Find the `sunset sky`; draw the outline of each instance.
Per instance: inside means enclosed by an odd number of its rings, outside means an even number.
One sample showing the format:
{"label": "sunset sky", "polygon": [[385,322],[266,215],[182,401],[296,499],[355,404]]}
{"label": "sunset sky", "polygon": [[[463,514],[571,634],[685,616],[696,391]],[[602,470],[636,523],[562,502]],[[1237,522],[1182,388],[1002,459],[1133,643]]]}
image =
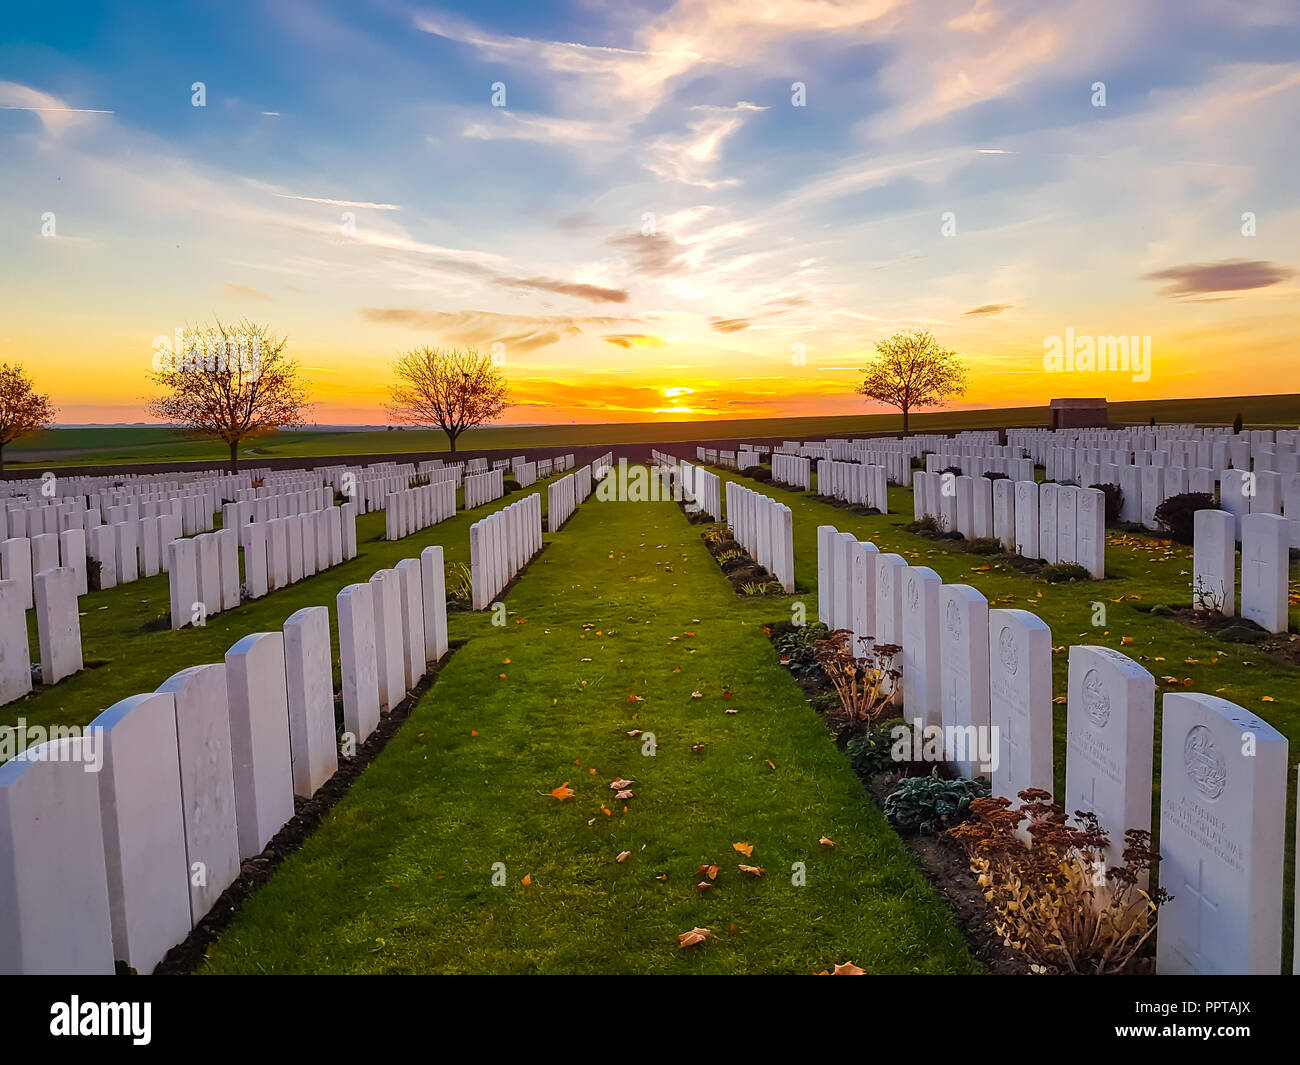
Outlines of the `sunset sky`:
{"label": "sunset sky", "polygon": [[[1300,391],[1300,5],[1294,0],[953,0],[729,0],[634,3],[350,3],[293,1],[88,5],[76,1],[5,9],[0,57],[0,361],[23,363],[69,423],[145,421],[153,337],[214,318],[254,317],[289,337],[324,423],[381,423],[393,356],[417,344],[501,346],[514,400],[505,422],[609,421],[852,413],[870,410],[852,390],[874,342],[903,327],[926,326],[970,362],[969,406],[1021,405],[1069,395],[1133,399]],[[1150,336],[1150,380],[1123,373],[1044,373],[1044,342],[1064,334]]]}

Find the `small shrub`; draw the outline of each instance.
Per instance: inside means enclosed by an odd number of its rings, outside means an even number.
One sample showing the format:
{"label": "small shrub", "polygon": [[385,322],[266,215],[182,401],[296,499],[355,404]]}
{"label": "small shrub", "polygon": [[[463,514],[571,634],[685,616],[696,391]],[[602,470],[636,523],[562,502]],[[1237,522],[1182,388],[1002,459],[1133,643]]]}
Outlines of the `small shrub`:
{"label": "small shrub", "polygon": [[730,528],[726,525],[721,523],[713,523],[710,527],[701,534],[706,543],[712,545],[719,545],[729,541],[735,542]]}
{"label": "small shrub", "polygon": [[980,537],[971,539],[967,544],[966,550],[971,553],[979,555],[997,555],[1003,552],[1001,541],[992,537]]}
{"label": "small shrub", "polygon": [[940,471],[941,474],[952,474],[955,476],[959,476],[963,475],[962,467],[954,465],[947,467]]}
{"label": "small shrub", "polygon": [[447,600],[463,604],[471,604],[473,591],[472,571],[470,566],[463,562],[454,562],[447,565],[445,577],[445,588]]}
{"label": "small shrub", "polygon": [[979,781],[962,778],[949,780],[939,777],[937,768],[928,776],[911,777],[900,780],[898,786],[884,799],[883,810],[890,822],[903,831],[935,831],[958,823],[966,817],[972,801],[988,795],[988,787]]}
{"label": "small shrub", "polygon": [[824,639],[829,632],[828,627],[819,621],[799,626],[785,624],[788,628],[773,627],[777,633],[774,644],[783,663],[796,675],[806,673],[820,669],[816,657],[815,646],[818,641]]}
{"label": "small shrub", "polygon": [[1267,634],[1263,628],[1252,622],[1241,620],[1218,631],[1216,635],[1217,639],[1228,642],[1250,644],[1257,644],[1266,638]]}
{"label": "small shrub", "polygon": [[1244,423],[1243,416],[1239,411],[1235,416],[1233,422],[1233,431],[1234,435],[1239,435],[1242,431]]}
{"label": "small shrub", "polygon": [[[1122,864],[1108,869],[1104,853],[1109,841],[1094,813],[1080,811],[1075,814],[1076,827],[1068,824],[1063,809],[1053,804],[1047,791],[1028,789],[1020,793],[1021,807],[1012,811],[1009,798],[976,798],[970,804],[970,821],[952,828],[948,835],[964,849],[994,914],[994,928],[1008,946],[1021,952],[1034,966],[1074,974],[1105,974],[1129,971],[1140,951],[1155,933],[1159,907],[1171,897],[1162,889],[1144,891],[1147,875],[1159,859],[1147,830],[1126,830]],[[1020,832],[1027,832],[1032,844],[1026,847]]]}
{"label": "small shrub", "polygon": [[1102,491],[1105,498],[1105,522],[1109,525],[1119,523],[1123,499],[1123,491],[1119,485],[1111,483],[1105,484],[1096,484],[1089,486]]}
{"label": "small shrub", "polygon": [[1064,583],[1074,581],[1091,580],[1091,573],[1087,568],[1077,563],[1053,563],[1042,567],[1041,576],[1049,583]]}
{"label": "small shrub", "polygon": [[839,709],[826,714],[827,723],[840,741],[859,734],[881,719],[892,704],[894,687],[902,672],[893,667],[893,660],[901,650],[901,646],[890,644],[875,644],[867,637],[860,638],[863,648],[855,653],[852,646],[854,634],[846,628],[828,632],[812,646],[817,662],[839,696]]}
{"label": "small shrub", "polygon": [[1204,509],[1215,509],[1215,501],[1209,493],[1189,492],[1172,496],[1162,501],[1156,508],[1154,514],[1158,527],[1177,543],[1192,544],[1194,537],[1194,516],[1197,511]]}
{"label": "small shrub", "polygon": [[770,483],[772,475],[770,468],[760,466],[755,467],[751,467],[744,472],[745,475],[757,481],[764,483]]}
{"label": "small shrub", "polygon": [[852,767],[859,777],[866,779],[896,766],[891,754],[892,740],[890,733],[894,727],[905,724],[901,718],[894,718],[873,726],[860,735],[849,740],[845,748]]}
{"label": "small shrub", "polygon": [[995,481],[1005,479],[1010,479],[1008,474],[998,471],[986,471],[982,476],[991,481]]}
{"label": "small shrub", "polygon": [[907,524],[904,531],[925,535],[927,534],[932,535],[938,534],[941,530],[938,522],[935,516],[931,515],[926,515],[919,519]]}

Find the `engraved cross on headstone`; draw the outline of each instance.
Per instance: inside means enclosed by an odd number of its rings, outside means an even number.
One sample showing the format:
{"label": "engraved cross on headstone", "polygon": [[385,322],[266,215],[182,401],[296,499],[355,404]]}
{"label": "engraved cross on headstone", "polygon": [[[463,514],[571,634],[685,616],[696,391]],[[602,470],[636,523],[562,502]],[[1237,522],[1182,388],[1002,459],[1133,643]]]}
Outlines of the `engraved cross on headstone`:
{"label": "engraved cross on headstone", "polygon": [[1204,860],[1198,858],[1195,885],[1191,882],[1190,878],[1184,877],[1184,891],[1191,899],[1197,910],[1194,922],[1194,939],[1191,956],[1183,948],[1183,944],[1178,944],[1175,949],[1195,971],[1204,972],[1207,968],[1207,961],[1203,954],[1203,945],[1205,938],[1203,920],[1207,913],[1217,914],[1219,907],[1217,903],[1211,901],[1203,884]]}

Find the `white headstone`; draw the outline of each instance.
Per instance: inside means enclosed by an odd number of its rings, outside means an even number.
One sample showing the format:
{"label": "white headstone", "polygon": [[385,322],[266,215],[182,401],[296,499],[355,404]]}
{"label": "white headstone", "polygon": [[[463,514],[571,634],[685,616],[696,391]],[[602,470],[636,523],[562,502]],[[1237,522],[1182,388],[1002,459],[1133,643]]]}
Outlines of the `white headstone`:
{"label": "white headstone", "polygon": [[192,926],[174,698],[170,692],[133,695],[114,704],[95,718],[90,725],[102,745],[103,765],[98,777],[114,956],[142,974],[150,973],[171,948],[186,938]]}
{"label": "white headstone", "polygon": [[345,586],[337,595],[337,609],[345,734],[349,733],[358,747],[371,735],[380,720],[378,656],[376,649],[374,603],[375,589],[369,582]]}
{"label": "white headstone", "polygon": [[910,566],[904,577],[902,658],[903,688],[905,695],[905,711],[909,719],[921,719],[923,727],[942,724],[940,654],[940,616],[939,593],[942,582],[935,570],[922,566]]}
{"label": "white headstone", "polygon": [[960,774],[968,778],[987,774],[979,756],[982,745],[988,751],[989,723],[988,605],[985,597],[969,585],[955,584],[940,587],[940,653],[942,717],[948,756]]}
{"label": "white headstone", "polygon": [[1282,933],[1282,888],[1286,830],[1287,740],[1278,731],[1237,705],[1209,694],[1171,692],[1163,696],[1159,883],[1174,897],[1161,908],[1157,936],[1157,972],[1170,974],[1211,975],[1279,974]]}
{"label": "white headstone", "polygon": [[255,857],[294,814],[283,637],[280,632],[250,634],[231,647],[225,656],[230,714],[231,746],[240,859]]}
{"label": "white headstone", "polygon": [[1202,508],[1194,513],[1194,534],[1192,591],[1193,605],[1196,610],[1219,610],[1227,617],[1235,614],[1236,556],[1236,519],[1230,512]]}
{"label": "white headstone", "polygon": [[174,697],[182,805],[189,884],[191,924],[197,924],[211,909],[225,889],[239,876],[240,868],[230,735],[226,666],[220,663],[192,666],[173,675],[157,689]]}
{"label": "white headstone", "polygon": [[308,799],[338,770],[328,608],[321,606],[300,609],[291,615],[284,623],[284,650],[286,670],[289,730],[294,794]]}
{"label": "white headstone", "polygon": [[440,545],[425,546],[421,553],[422,579],[421,583],[424,602],[424,622],[426,646],[426,657],[429,662],[438,662],[448,649],[448,640],[443,549]]}
{"label": "white headstone", "polygon": [[0,973],[15,975],[111,975],[115,969],[99,791],[99,775],[85,770],[100,749],[98,736],[60,738],[37,746],[0,765],[0,915]]}
{"label": "white headstone", "polygon": [[37,621],[43,684],[52,685],[83,668],[83,661],[75,574],[72,569],[62,567],[35,574],[34,581],[35,607]]}
{"label": "white headstone", "polygon": [[1252,513],[1241,518],[1242,544],[1241,616],[1256,623],[1270,633],[1284,633],[1288,627],[1288,577],[1290,533],[1285,517],[1266,513]]}
{"label": "white headstone", "polygon": [[1110,840],[1106,861],[1112,866],[1122,865],[1125,832],[1129,829],[1149,830],[1151,821],[1154,718],[1154,677],[1136,662],[1111,648],[1074,644],[1069,650],[1066,784],[1064,808],[1069,816],[1081,810],[1094,812]]}
{"label": "white headstone", "polygon": [[1054,793],[1051,634],[1049,626],[1035,614],[1022,609],[994,609],[989,611],[990,721],[998,753],[992,772],[992,794],[1009,798],[1018,804],[1018,793],[1031,787]]}
{"label": "white headstone", "polygon": [[405,698],[405,646],[402,632],[401,593],[396,572],[390,569],[377,571],[370,579],[374,601],[375,632],[380,704],[383,711],[390,711]]}

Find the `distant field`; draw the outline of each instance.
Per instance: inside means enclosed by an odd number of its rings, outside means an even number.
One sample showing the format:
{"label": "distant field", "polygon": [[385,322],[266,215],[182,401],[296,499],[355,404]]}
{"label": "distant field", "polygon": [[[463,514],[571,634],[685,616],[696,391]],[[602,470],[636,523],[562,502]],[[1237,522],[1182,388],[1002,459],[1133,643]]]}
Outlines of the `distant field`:
{"label": "distant field", "polygon": [[[531,448],[769,437],[808,439],[837,434],[901,431],[901,416],[894,414],[856,416],[510,427],[492,427],[466,432],[459,443],[462,450],[497,450],[521,452]],[[164,462],[210,461],[215,465],[227,461],[228,450],[218,442],[193,439],[163,427],[53,429],[5,447],[6,469]],[[255,463],[260,459],[448,451],[444,433],[428,430],[395,430],[391,431],[274,433],[250,441],[240,452],[241,462]],[[1249,427],[1300,426],[1300,394],[1280,395],[1113,403],[1110,407],[1112,425],[1147,423],[1153,415],[1158,422],[1230,423],[1239,411]],[[1044,406],[935,412],[912,415],[909,428],[915,432],[1047,425],[1050,413]]]}

